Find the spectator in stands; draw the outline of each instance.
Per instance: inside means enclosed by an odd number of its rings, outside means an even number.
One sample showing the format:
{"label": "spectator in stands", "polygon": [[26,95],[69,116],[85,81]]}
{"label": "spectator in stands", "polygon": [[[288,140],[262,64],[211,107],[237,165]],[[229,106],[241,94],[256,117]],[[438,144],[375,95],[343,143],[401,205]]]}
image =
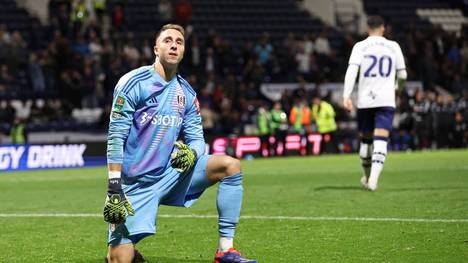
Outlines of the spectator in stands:
{"label": "spectator in stands", "polygon": [[0,44],[10,44],[11,38],[10,33],[9,33],[5,24],[0,24]]}
{"label": "spectator in stands", "polygon": [[18,73],[21,67],[27,65],[28,57],[27,43],[23,39],[21,33],[18,31],[13,31],[9,47],[7,50],[6,64],[7,64],[10,72],[14,75]]}
{"label": "spectator in stands", "polygon": [[32,104],[30,109],[29,120],[28,122],[32,124],[41,124],[46,123],[47,119],[43,112],[43,103],[42,99],[41,102],[38,100],[33,100]]}
{"label": "spectator in stands", "polygon": [[327,30],[322,30],[318,37],[316,38],[315,43],[315,50],[318,54],[325,55],[329,55],[331,50],[328,38],[328,35]]}
{"label": "spectator in stands", "polygon": [[126,41],[125,42],[123,48],[123,52],[124,58],[130,62],[130,67],[133,68],[137,67],[140,57],[140,53],[138,49],[136,47],[134,41],[134,37],[133,33],[127,33]]}
{"label": "spectator in stands", "polygon": [[310,132],[311,116],[311,112],[309,107],[305,99],[298,99],[292,109],[289,115],[289,121],[292,126],[294,132],[299,134],[304,135],[308,132]]}
{"label": "spectator in stands", "polygon": [[106,0],[93,0],[93,4],[94,12],[95,12],[98,23],[102,24],[103,22],[103,17],[106,11]]}
{"label": "spectator in stands", "polygon": [[71,16],[71,20],[73,24],[73,36],[76,36],[81,33],[83,25],[88,22],[89,16],[90,16],[90,12],[86,3],[85,0],[75,0],[73,6],[72,14]]}
{"label": "spectator in stands", "polygon": [[461,112],[457,111],[455,114],[455,120],[453,138],[453,144],[452,146],[456,148],[466,148],[468,145],[468,130],[467,128],[468,124],[467,120],[465,120],[463,115]]}
{"label": "spectator in stands", "polygon": [[286,112],[284,111],[280,102],[275,102],[271,111],[270,110],[271,120],[271,125],[272,133],[275,139],[275,143],[273,146],[274,154],[278,156],[279,154],[278,149],[278,145],[281,143],[283,150],[283,155],[286,155],[286,138],[288,131],[289,126],[288,125],[288,118]]}
{"label": "spectator in stands", "polygon": [[65,36],[68,36],[69,32],[69,27],[71,19],[70,14],[71,10],[70,1],[60,1],[59,3],[58,10],[58,14],[55,15],[53,12],[50,17],[55,28],[58,29],[61,34]]}
{"label": "spectator in stands", "polygon": [[336,153],[338,150],[335,133],[337,129],[335,118],[335,113],[334,109],[332,105],[326,101],[322,99],[318,93],[316,93],[312,100],[311,120],[315,123],[318,133],[322,134],[321,148],[320,146],[321,152]]}
{"label": "spectator in stands", "polygon": [[256,54],[261,65],[263,65],[267,64],[270,60],[273,50],[273,46],[270,42],[268,33],[264,32],[258,43],[255,45],[254,49],[254,53]]}
{"label": "spectator in stands", "polygon": [[154,57],[153,51],[153,47],[149,40],[148,39],[144,39],[142,47],[141,54],[140,58],[143,64],[152,64],[153,60],[153,55]]}
{"label": "spectator in stands", "polygon": [[42,54],[40,60],[40,64],[43,72],[45,84],[45,93],[49,96],[53,94],[56,94],[56,89],[55,85],[56,81],[56,74],[57,70],[55,62],[51,56],[50,52],[47,49],[42,51]]}
{"label": "spectator in stands", "polygon": [[113,8],[111,16],[112,17],[112,21],[113,29],[119,32],[123,30],[125,21],[125,16],[124,7],[122,3],[116,3]]}
{"label": "spectator in stands", "polygon": [[187,0],[178,0],[175,5],[174,12],[174,16],[176,23],[182,25],[182,26],[186,26],[191,18],[192,14],[192,7],[191,3]]}
{"label": "spectator in stands", "polygon": [[35,52],[31,52],[30,55],[28,68],[29,76],[34,93],[39,94],[43,94],[45,90],[45,79],[40,62],[39,62],[37,54]]}
{"label": "spectator in stands", "polygon": [[415,94],[415,99],[412,111],[415,113],[413,114],[415,123],[414,122],[415,136],[415,145],[418,149],[422,149],[430,147],[430,134],[431,124],[429,120],[430,101],[426,100],[425,95],[422,89],[418,89]]}
{"label": "spectator in stands", "polygon": [[[216,70],[218,62],[214,55],[214,51],[212,47],[208,47],[206,50],[206,56],[204,57],[205,61],[205,69],[206,73],[214,73]],[[207,74],[210,75],[212,74]]]}
{"label": "spectator in stands", "polygon": [[96,77],[91,64],[87,63],[84,67],[83,74],[83,79],[82,83],[83,85],[81,89],[83,94],[83,99],[81,104],[83,108],[97,108],[98,106],[97,87],[96,89],[97,84]]}
{"label": "spectator in stands", "polygon": [[18,145],[27,143],[27,138],[26,125],[24,119],[16,118],[15,119],[10,130],[10,135],[12,144],[14,144]]}
{"label": "spectator in stands", "polygon": [[93,30],[89,32],[89,41],[88,47],[90,54],[94,61],[98,63],[98,65],[101,61],[101,55],[103,51],[102,41],[96,32],[96,31]]}
{"label": "spectator in stands", "polygon": [[214,129],[215,127],[216,117],[216,113],[205,104],[200,103],[200,112],[202,119],[202,125],[204,130],[204,134],[213,134]]}
{"label": "spectator in stands", "polygon": [[437,148],[447,148],[451,145],[453,138],[454,127],[455,119],[455,108],[453,102],[453,98],[449,95],[439,95],[437,98],[437,109],[436,114],[437,124],[436,129],[437,127]]}
{"label": "spectator in stands", "polygon": [[167,0],[160,0],[158,4],[158,13],[160,20],[162,24],[165,24],[171,21],[172,20],[173,10],[171,1]]}
{"label": "spectator in stands", "polygon": [[269,138],[271,134],[270,123],[271,125],[271,117],[270,113],[266,108],[266,107],[262,105],[258,108],[257,117],[257,128],[259,137],[260,137],[262,153],[264,151],[268,153],[269,153],[270,147]]}
{"label": "spectator in stands", "polygon": [[304,44],[302,43],[300,47],[299,47],[295,57],[298,67],[298,72],[303,75],[301,76],[305,79],[309,81],[311,80],[311,68],[310,70],[311,62],[311,57],[312,55],[306,52]]}

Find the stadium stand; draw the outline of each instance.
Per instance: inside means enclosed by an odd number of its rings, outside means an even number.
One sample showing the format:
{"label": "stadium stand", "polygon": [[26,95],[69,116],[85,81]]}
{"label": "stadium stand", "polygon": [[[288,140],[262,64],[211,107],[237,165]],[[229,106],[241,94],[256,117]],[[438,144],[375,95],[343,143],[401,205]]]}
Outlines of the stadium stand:
{"label": "stadium stand", "polygon": [[[331,28],[299,7],[296,0],[269,0],[238,1],[230,0],[154,1],[148,0],[108,1],[101,18],[91,9],[82,21],[75,18],[79,1],[51,0],[49,6],[49,24],[42,24],[11,0],[5,0],[0,2],[0,130],[6,136],[15,118],[26,119],[28,132],[49,131],[105,131],[112,91],[118,79],[130,69],[153,61],[152,49],[155,29],[165,23],[173,21],[184,24],[187,29],[187,51],[181,71],[198,93],[201,105],[214,125],[207,131],[212,134],[244,134],[255,121],[256,109],[261,105],[272,105],[260,90],[261,83],[315,83],[319,88],[322,83],[342,82],[351,47],[364,36],[345,32],[339,28]],[[433,14],[433,10],[465,10],[464,1],[419,0],[415,1],[377,1],[363,1],[366,14],[382,14],[389,22],[389,37],[399,42],[407,59],[409,79],[420,81],[420,87],[399,94],[399,111],[393,139],[395,149],[466,146],[466,135],[468,87],[467,81],[468,55],[467,29],[466,22],[455,34],[431,23],[426,17]],[[316,91],[298,90],[284,94],[281,100],[284,110],[288,113],[299,95],[309,101]],[[354,122],[353,117],[344,112],[337,101],[333,101],[339,124]],[[467,14],[453,11],[460,17]]]}

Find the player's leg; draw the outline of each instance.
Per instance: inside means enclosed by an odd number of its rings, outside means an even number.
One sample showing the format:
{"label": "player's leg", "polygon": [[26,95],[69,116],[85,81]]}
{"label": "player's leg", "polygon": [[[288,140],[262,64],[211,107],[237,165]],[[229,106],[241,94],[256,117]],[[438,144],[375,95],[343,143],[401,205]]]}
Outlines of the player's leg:
{"label": "player's leg", "polygon": [[219,229],[220,237],[219,248],[215,257],[215,262],[234,262],[253,263],[257,261],[253,260],[248,260],[242,257],[233,247],[233,239],[236,226],[239,220],[243,193],[242,178],[240,163],[237,159],[227,156],[202,155],[197,161],[193,170],[166,195],[161,198],[161,204],[165,205],[189,207],[194,204],[206,189],[218,182],[217,205],[219,217]]}
{"label": "player's leg", "polygon": [[370,175],[372,162],[373,140],[373,133],[375,123],[374,122],[374,118],[373,109],[358,109],[358,125],[360,141],[359,154],[364,175],[361,178],[361,184],[367,188],[368,179]]}
{"label": "player's leg", "polygon": [[368,187],[371,191],[375,191],[377,188],[378,180],[383,168],[387,153],[387,142],[391,131],[394,113],[394,108],[388,107],[383,107],[377,109],[375,116],[375,129],[374,129],[372,161],[371,171],[368,182]]}
{"label": "player's leg", "polygon": [[218,221],[220,240],[218,250],[215,256],[215,262],[250,262],[255,263],[258,261],[250,260],[243,258],[238,251],[234,249],[233,240],[235,232],[235,228],[239,220],[242,202],[243,192],[242,177],[240,161],[234,158],[227,156],[213,156],[207,161],[206,172],[206,176],[211,183],[219,182],[217,197],[217,206],[219,217]]}
{"label": "player's leg", "polygon": [[228,156],[212,156],[208,161],[206,169],[206,175],[209,181],[213,183],[219,182],[217,197],[217,206],[219,217],[219,229],[220,239],[219,250],[226,251],[233,247],[233,240],[235,229],[239,219],[241,208],[243,192],[241,168],[239,160]]}
{"label": "player's leg", "polygon": [[359,154],[361,161],[361,165],[363,169],[363,175],[361,178],[361,184],[365,187],[367,187],[367,182],[370,175],[372,162],[372,156],[373,144],[372,133],[365,133],[360,135],[361,140],[359,150]]}
{"label": "player's leg", "polygon": [[126,243],[128,244],[110,245],[109,245],[108,249],[107,262],[110,263],[131,263],[134,257],[134,247],[133,243]]}

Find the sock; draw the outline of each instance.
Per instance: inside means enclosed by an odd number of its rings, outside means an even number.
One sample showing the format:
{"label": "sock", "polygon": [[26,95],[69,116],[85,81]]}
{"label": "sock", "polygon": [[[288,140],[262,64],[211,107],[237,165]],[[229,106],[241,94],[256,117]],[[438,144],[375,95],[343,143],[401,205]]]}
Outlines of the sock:
{"label": "sock", "polygon": [[221,180],[218,188],[217,199],[217,206],[219,217],[219,231],[220,237],[233,238],[235,233],[235,227],[239,220],[243,194],[242,177],[242,173],[239,173],[226,177]]}
{"label": "sock", "polygon": [[368,182],[371,189],[371,190],[375,190],[380,175],[384,164],[387,152],[387,138],[385,137],[375,136],[374,139],[373,146],[372,163],[370,176]]}
{"label": "sock", "polygon": [[361,143],[360,144],[359,155],[361,159],[361,163],[363,168],[364,174],[367,177],[371,176],[370,175],[371,168],[372,162],[372,155],[371,157],[372,150],[372,141],[363,139]]}
{"label": "sock", "polygon": [[225,237],[220,237],[219,244],[219,246],[218,250],[224,252],[228,251],[231,248],[233,248],[233,238]]}

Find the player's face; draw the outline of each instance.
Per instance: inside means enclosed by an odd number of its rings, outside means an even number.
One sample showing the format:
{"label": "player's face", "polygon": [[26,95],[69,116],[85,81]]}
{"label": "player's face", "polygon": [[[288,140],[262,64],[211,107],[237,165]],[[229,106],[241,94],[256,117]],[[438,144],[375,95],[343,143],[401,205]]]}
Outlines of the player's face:
{"label": "player's face", "polygon": [[184,52],[185,46],[184,38],[182,34],[177,30],[173,29],[169,29],[162,32],[158,38],[156,44],[154,48],[154,53],[162,63],[173,64],[171,65],[176,65],[182,60]]}

